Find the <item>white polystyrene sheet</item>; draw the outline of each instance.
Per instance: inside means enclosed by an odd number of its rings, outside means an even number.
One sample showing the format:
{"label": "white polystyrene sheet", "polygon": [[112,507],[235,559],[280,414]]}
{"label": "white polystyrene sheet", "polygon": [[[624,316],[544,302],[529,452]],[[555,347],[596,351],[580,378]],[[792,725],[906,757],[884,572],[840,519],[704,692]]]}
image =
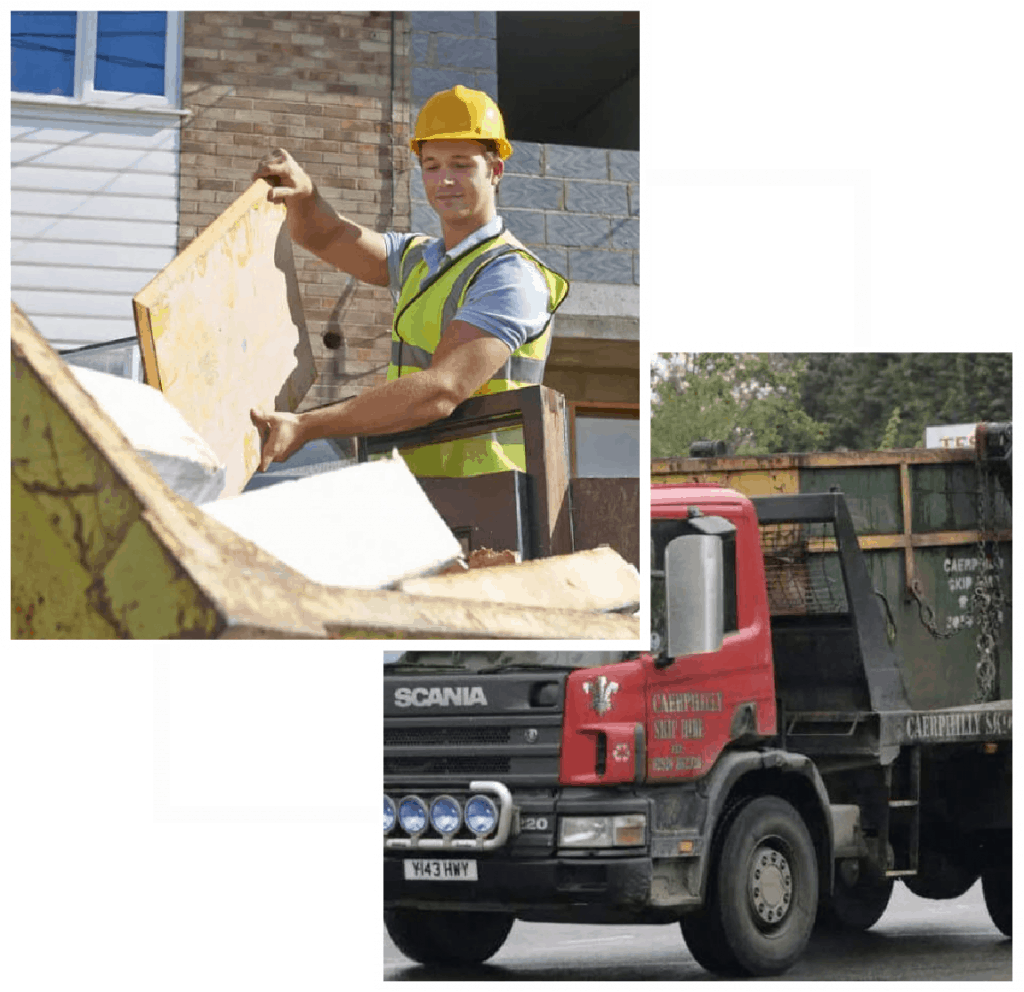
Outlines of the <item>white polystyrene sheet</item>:
{"label": "white polystyrene sheet", "polygon": [[403,459],[396,454],[390,458],[355,465],[245,493],[204,506],[202,510],[310,579],[325,585],[370,589],[386,587],[404,578],[430,574],[461,557],[461,547],[420,486]]}
{"label": "white polystyrene sheet", "polygon": [[179,495],[196,504],[215,499],[225,485],[226,470],[205,440],[193,430],[178,410],[156,389],[118,376],[69,364],[77,380],[118,427],[139,454],[143,456],[165,483]]}

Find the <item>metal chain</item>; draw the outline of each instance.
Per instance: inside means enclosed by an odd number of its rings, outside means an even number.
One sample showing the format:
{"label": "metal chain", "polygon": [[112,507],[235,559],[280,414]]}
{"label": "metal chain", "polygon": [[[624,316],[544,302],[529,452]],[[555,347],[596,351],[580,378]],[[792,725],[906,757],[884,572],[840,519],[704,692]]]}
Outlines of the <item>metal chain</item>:
{"label": "metal chain", "polygon": [[911,587],[911,592],[918,605],[920,622],[935,639],[942,640],[949,639],[959,632],[956,628],[951,626],[947,618],[945,631],[938,628],[935,618],[935,609],[924,599],[923,590],[919,580],[915,580]]}
{"label": "metal chain", "polygon": [[976,440],[977,512],[979,570],[974,585],[971,601],[971,612],[977,631],[976,702],[985,702],[993,699],[996,691],[998,637],[1004,614],[1005,599],[1000,581],[1003,562],[995,531],[995,512],[992,474],[988,469],[982,450],[982,438]]}

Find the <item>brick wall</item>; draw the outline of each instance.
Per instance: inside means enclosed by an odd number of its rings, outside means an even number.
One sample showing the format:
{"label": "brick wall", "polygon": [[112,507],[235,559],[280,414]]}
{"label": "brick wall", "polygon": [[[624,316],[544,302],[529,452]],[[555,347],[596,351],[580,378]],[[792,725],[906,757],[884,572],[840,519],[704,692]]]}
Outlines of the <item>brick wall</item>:
{"label": "brick wall", "polygon": [[[285,147],[305,167],[327,200],[344,216],[375,230],[409,230],[410,214],[407,173],[409,169],[408,27],[405,14],[395,14],[395,73],[392,81],[391,13],[385,12],[299,12],[267,13],[192,11],[185,14],[182,102],[193,113],[181,130],[179,251],[248,187],[257,160],[274,146]],[[296,247],[295,255],[304,308],[319,377],[304,406],[317,405],[360,392],[365,386],[384,379],[388,359],[392,302],[388,290],[357,282]]]}

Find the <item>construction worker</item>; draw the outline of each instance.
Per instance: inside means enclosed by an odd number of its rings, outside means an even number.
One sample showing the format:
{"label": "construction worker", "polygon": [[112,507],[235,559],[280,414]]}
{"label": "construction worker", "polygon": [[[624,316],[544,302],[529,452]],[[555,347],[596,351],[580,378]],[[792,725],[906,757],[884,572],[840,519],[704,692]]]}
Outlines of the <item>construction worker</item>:
{"label": "construction worker", "polygon": [[[341,403],[300,414],[251,412],[262,439],[261,471],[274,461],[283,461],[309,440],[327,437],[393,433],[423,426],[446,417],[467,398],[541,383],[550,343],[550,319],[569,291],[567,281],[528,252],[506,229],[496,210],[496,196],[506,161],[512,153],[498,107],[486,93],[457,86],[431,96],[418,116],[411,148],[419,156],[427,199],[440,219],[443,237],[374,232],[339,216],[319,194],[309,177],[287,152],[278,148],[260,162],[254,175],[276,183],[267,198],[287,205],[288,228],[294,241],[339,269],[369,283],[390,287],[395,303],[387,381]],[[402,451],[417,475],[467,476],[525,467],[521,430]]]}

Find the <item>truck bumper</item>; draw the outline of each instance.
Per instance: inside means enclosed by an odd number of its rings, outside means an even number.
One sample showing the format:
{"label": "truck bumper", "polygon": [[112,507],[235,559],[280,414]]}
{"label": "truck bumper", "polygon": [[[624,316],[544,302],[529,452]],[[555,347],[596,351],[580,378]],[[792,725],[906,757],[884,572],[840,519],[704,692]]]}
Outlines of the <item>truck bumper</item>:
{"label": "truck bumper", "polygon": [[404,879],[403,856],[386,854],[384,860],[384,908],[404,907],[439,910],[498,910],[514,913],[518,918],[540,921],[576,920],[580,922],[661,921],[678,916],[651,907],[652,861],[645,855],[609,858],[550,858],[528,859],[500,857],[477,858],[477,881],[429,881]]}

